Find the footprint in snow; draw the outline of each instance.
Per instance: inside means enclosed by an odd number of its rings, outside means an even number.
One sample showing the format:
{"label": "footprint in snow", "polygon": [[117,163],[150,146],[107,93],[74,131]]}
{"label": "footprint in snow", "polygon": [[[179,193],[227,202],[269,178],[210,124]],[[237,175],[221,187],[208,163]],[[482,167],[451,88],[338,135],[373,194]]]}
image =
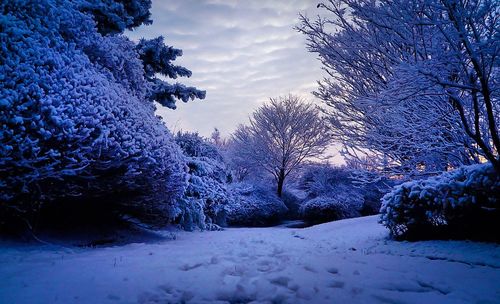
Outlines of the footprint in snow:
{"label": "footprint in snow", "polygon": [[242,265],[234,265],[234,266],[224,269],[222,273],[225,277],[227,275],[231,276],[242,277],[248,272],[246,267]]}
{"label": "footprint in snow", "polygon": [[249,253],[247,252],[242,252],[238,254],[238,257],[243,257],[241,258],[249,257]]}
{"label": "footprint in snow", "polygon": [[213,256],[210,260],[210,264],[215,265],[219,263],[220,261],[219,257],[215,256]]}
{"label": "footprint in snow", "polygon": [[305,270],[313,273],[317,273],[318,272],[314,267],[307,265],[305,265],[304,268]]}
{"label": "footprint in snow", "polygon": [[291,279],[287,277],[282,276],[270,280],[271,283],[277,285],[285,287],[288,287],[288,285],[291,280]]}
{"label": "footprint in snow", "polygon": [[326,271],[332,274],[338,274],[339,272],[339,270],[338,269],[334,267],[330,267],[330,268],[325,269],[328,270]]}
{"label": "footprint in snow", "polygon": [[270,272],[273,268],[273,262],[271,261],[266,260],[262,260],[257,263],[257,270],[261,272]]}
{"label": "footprint in snow", "polygon": [[273,251],[270,255],[270,256],[274,256],[279,255],[283,253],[284,253],[284,249],[283,248],[275,247],[274,246]]}
{"label": "footprint in snow", "polygon": [[194,264],[185,264],[178,268],[181,270],[184,271],[189,271],[197,268],[203,265],[202,263],[198,263]]}

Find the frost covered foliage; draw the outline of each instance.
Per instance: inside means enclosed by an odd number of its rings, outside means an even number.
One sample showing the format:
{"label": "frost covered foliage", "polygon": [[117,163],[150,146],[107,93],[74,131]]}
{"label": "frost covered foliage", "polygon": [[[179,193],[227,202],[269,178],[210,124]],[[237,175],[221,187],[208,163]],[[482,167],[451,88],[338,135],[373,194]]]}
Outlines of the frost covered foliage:
{"label": "frost covered foliage", "polygon": [[196,133],[184,132],[178,132],[175,137],[176,142],[186,156],[196,158],[207,158],[215,160],[222,163],[224,160],[222,155],[217,146],[206,139],[202,137]]}
{"label": "frost covered foliage", "polygon": [[186,229],[191,230],[195,228],[208,229],[215,229],[219,226],[226,226],[226,209],[232,198],[231,194],[227,189],[227,185],[231,180],[231,174],[227,169],[222,156],[219,152],[216,146],[201,137],[196,133],[179,133],[175,137],[176,142],[181,148],[184,153],[188,172],[188,185],[183,195],[178,201],[179,214],[176,220]]}
{"label": "frost covered foliage", "polygon": [[[176,213],[175,200],[184,192],[185,182],[182,154],[169,132],[154,112],[150,81],[154,72],[163,73],[170,62],[161,61],[158,67],[146,68],[159,57],[146,61],[135,44],[119,33],[142,23],[149,23],[150,1],[85,1],[42,0],[36,1],[10,0],[0,2],[0,217],[5,219],[14,215],[28,218],[38,212],[43,203],[65,201],[69,203],[75,198],[102,198],[101,202],[119,204],[115,210],[131,213],[145,220],[168,220]],[[173,70],[185,75],[186,71],[172,65]],[[175,97],[181,94],[170,92]]]}
{"label": "frost covered foliage", "polygon": [[322,196],[311,199],[303,203],[300,209],[301,214],[303,219],[312,223],[319,223],[361,216],[359,210],[361,209],[363,202],[363,198],[359,193],[353,192],[348,192],[346,193],[336,193],[330,196]]}
{"label": "frost covered foliage", "polygon": [[164,106],[173,109],[177,108],[175,104],[177,99],[187,102],[196,98],[204,99],[206,93],[193,87],[188,87],[179,83],[171,84],[156,77],[157,73],[173,79],[180,77],[191,77],[191,71],[181,66],[174,66],[171,61],[175,60],[178,56],[182,56],[182,50],[164,45],[163,37],[159,37],[151,40],[142,39],[137,46],[137,50],[144,65],[145,75],[150,87],[148,97]]}
{"label": "frost covered foliage", "polygon": [[232,183],[229,188],[234,195],[234,199],[228,207],[228,212],[227,216],[228,224],[238,226],[266,226],[278,222],[284,217],[288,210],[285,205],[272,188],[256,183],[252,184],[243,182],[244,183]]}
{"label": "frost covered foliage", "polygon": [[[307,196],[302,205],[300,211],[301,215],[309,221],[325,221],[378,213],[380,206],[380,199],[388,188],[389,182],[380,177],[375,179],[375,173],[362,172],[362,175],[371,174],[369,181],[360,182],[358,177],[361,175],[360,170],[355,170],[342,167],[333,167],[329,165],[323,165],[317,164],[309,166],[303,173],[298,182],[298,187],[305,192]],[[323,217],[319,215],[324,211]],[[320,216],[315,220],[314,216]]]}
{"label": "frost covered foliage", "polygon": [[333,194],[336,192],[342,193],[354,187],[353,186],[353,181],[351,177],[351,173],[349,170],[339,167],[335,167],[328,165],[314,164],[305,169],[299,182],[299,187],[306,192],[309,198],[313,198],[326,195]]}
{"label": "frost covered foliage", "polygon": [[260,171],[272,175],[275,181],[278,196],[281,197],[286,179],[302,165],[306,160],[321,156],[330,142],[328,131],[322,121],[320,111],[314,105],[303,100],[299,96],[289,95],[284,97],[270,98],[270,102],[263,105],[252,114],[247,125],[240,125],[234,133],[228,149],[231,155],[232,163],[237,170],[239,176]]}
{"label": "frost covered foliage", "polygon": [[367,0],[327,0],[318,5],[324,12],[321,17],[310,19],[304,16],[299,30],[307,36],[309,50],[317,54],[328,76],[320,82],[315,95],[324,101],[332,135],[344,145],[344,156],[351,158],[369,157],[378,163],[378,168],[390,175],[397,175],[409,179],[440,173],[450,166],[454,167],[478,163],[485,157],[500,173],[500,137],[498,132],[500,115],[499,46],[498,1],[412,0],[379,1]]}
{"label": "frost covered foliage", "polygon": [[498,238],[498,231],[500,231],[500,180],[491,163],[478,165],[466,166],[427,179],[407,182],[397,186],[392,191],[383,197],[381,223],[390,229],[392,235],[398,238],[412,239],[427,238],[477,238],[481,239]]}
{"label": "frost covered foliage", "polygon": [[132,29],[141,25],[142,24],[152,24],[150,9],[151,7],[151,0],[82,0],[80,1],[73,1],[78,4],[78,9],[84,12],[89,13],[93,16],[98,31],[102,34],[114,34],[121,33],[126,29]]}

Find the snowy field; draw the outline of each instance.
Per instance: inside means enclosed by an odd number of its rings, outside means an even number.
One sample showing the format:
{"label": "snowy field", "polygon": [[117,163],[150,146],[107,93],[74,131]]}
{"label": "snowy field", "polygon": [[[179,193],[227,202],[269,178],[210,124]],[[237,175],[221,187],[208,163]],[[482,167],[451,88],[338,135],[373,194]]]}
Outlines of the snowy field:
{"label": "snowy field", "polygon": [[149,244],[138,243],[114,247],[91,249],[42,246],[2,246],[0,253],[0,303],[247,303],[500,303],[500,245],[467,242],[445,242],[437,241],[412,243],[387,241],[387,230],[377,223],[377,216],[334,222],[303,229],[278,227],[270,228],[233,228],[218,232],[177,232],[176,239]]}

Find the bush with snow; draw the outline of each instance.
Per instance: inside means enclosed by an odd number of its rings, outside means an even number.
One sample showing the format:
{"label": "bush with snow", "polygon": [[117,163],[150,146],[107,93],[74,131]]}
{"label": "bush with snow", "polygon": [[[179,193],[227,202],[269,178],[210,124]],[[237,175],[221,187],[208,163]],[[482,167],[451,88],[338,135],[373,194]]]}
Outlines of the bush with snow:
{"label": "bush with snow", "polygon": [[161,46],[161,39],[150,43],[143,41],[137,45],[121,34],[125,30],[149,21],[150,0],[116,1],[70,0],[64,1],[48,0],[32,1],[13,0],[0,2],[0,121],[0,217],[4,220],[18,216],[31,221],[46,204],[70,203],[74,200],[114,204],[112,210],[127,213],[146,221],[169,221],[177,214],[176,201],[183,192],[186,185],[182,154],[166,127],[155,115],[154,100],[172,107],[172,100],[176,98],[185,101],[190,98],[203,97],[205,93],[178,85],[169,86],[155,78],[155,72],[171,78],[190,75],[185,68],[172,65],[171,61],[181,54],[179,50],[163,46],[158,55],[151,51],[151,45]]}
{"label": "bush with snow", "polygon": [[280,221],[286,214],[288,210],[284,203],[277,195],[274,189],[267,186],[243,182],[231,184],[229,188],[235,197],[228,206],[228,212],[227,216],[228,224],[239,226],[263,226],[272,224]]}
{"label": "bush with snow", "polygon": [[229,203],[232,197],[227,189],[227,185],[231,180],[231,174],[227,169],[222,156],[219,152],[216,146],[200,136],[196,133],[179,133],[175,137],[176,142],[181,148],[184,154],[188,172],[188,185],[183,195],[178,201],[179,215],[177,220],[185,229],[192,230],[193,228],[212,229],[226,225],[226,207]]}
{"label": "bush with snow", "polygon": [[500,180],[491,163],[476,165],[464,166],[450,172],[446,172],[440,175],[426,179],[407,182],[397,186],[389,193],[382,198],[381,223],[386,226],[394,237],[410,239],[451,237],[456,238],[498,238],[498,231],[500,231]]}
{"label": "bush with snow", "polygon": [[314,198],[303,203],[300,209],[300,213],[303,219],[312,223],[321,223],[331,221],[361,216],[359,210],[361,209],[363,202],[363,197],[358,193],[352,192],[348,192],[343,194],[338,193],[332,196],[322,196]]}
{"label": "bush with snow", "polygon": [[[343,167],[334,167],[329,165],[315,164],[305,169],[298,182],[298,187],[307,194],[300,209],[300,214],[304,219],[314,222],[322,222],[363,215],[368,215],[377,213],[380,206],[380,200],[384,191],[387,187],[384,182],[373,177],[369,181],[361,182],[358,179],[360,173],[359,170],[354,170]],[[372,173],[363,172],[363,175],[369,174],[376,175]]]}

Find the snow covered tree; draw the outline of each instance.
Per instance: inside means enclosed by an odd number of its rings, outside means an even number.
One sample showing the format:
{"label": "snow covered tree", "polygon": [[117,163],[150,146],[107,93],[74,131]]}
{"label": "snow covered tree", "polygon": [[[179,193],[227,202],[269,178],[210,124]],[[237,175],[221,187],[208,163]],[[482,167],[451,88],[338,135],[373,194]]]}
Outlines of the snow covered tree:
{"label": "snow covered tree", "polygon": [[175,104],[177,99],[187,102],[196,98],[204,99],[206,93],[193,87],[188,87],[179,83],[171,84],[156,77],[156,73],[172,79],[179,77],[190,77],[192,73],[187,69],[183,67],[173,65],[171,61],[175,60],[178,56],[182,56],[182,50],[164,45],[163,37],[159,37],[151,40],[141,39],[137,47],[140,58],[144,65],[145,74],[146,78],[149,83],[151,88],[148,97],[166,107],[174,109],[177,108]]}
{"label": "snow covered tree", "polygon": [[216,146],[220,148],[224,148],[227,144],[227,140],[221,136],[220,130],[218,128],[214,128],[213,132],[211,133],[210,138],[211,142]]}
{"label": "snow covered tree", "polygon": [[95,202],[112,205],[114,211],[132,214],[144,220],[168,220],[177,214],[176,200],[184,191],[186,184],[182,153],[168,130],[155,114],[155,106],[149,99],[167,100],[171,106],[173,98],[185,99],[191,93],[185,93],[179,84],[165,90],[161,98],[154,96],[161,90],[151,85],[155,73],[171,76],[189,76],[187,70],[170,64],[175,57],[165,53],[167,49],[179,55],[178,50],[161,47],[162,38],[157,39],[154,45],[158,48],[149,59],[148,42],[137,45],[121,34],[126,29],[130,29],[143,23],[150,23],[149,14],[150,1],[127,1],[45,0],[33,1],[9,0],[0,2],[0,221],[17,217],[31,220],[47,204],[72,204],[78,201],[88,204]]}
{"label": "snow covered tree", "polygon": [[496,170],[500,170],[498,127],[499,114],[498,59],[500,54],[498,24],[499,7],[497,1],[420,0],[416,1],[400,0],[385,2],[366,0],[330,0],[318,5],[327,11],[326,17],[313,20],[303,16],[299,30],[307,36],[309,50],[318,54],[328,77],[322,80],[316,95],[325,102],[332,132],[335,138],[344,145],[344,153],[350,158],[362,158],[368,155],[372,159],[378,159],[379,167],[389,173],[408,177],[442,171],[449,167],[478,162],[483,158],[492,162]]}
{"label": "snow covered tree", "polygon": [[301,165],[304,161],[314,157],[320,157],[330,142],[330,137],[320,115],[320,111],[313,105],[305,102],[297,96],[290,95],[284,97],[270,98],[270,102],[262,106],[253,113],[249,120],[249,125],[240,125],[234,133],[229,147],[231,156],[237,167],[241,167],[247,170],[264,170],[275,178],[277,185],[277,193],[281,198],[284,182],[287,176]]}
{"label": "snow covered tree", "polygon": [[79,10],[86,13],[90,13],[93,17],[99,32],[104,35],[109,34],[114,34],[123,33],[126,28],[130,30],[143,24],[152,24],[150,9],[151,7],[151,0],[82,0],[80,1],[76,1]]}

